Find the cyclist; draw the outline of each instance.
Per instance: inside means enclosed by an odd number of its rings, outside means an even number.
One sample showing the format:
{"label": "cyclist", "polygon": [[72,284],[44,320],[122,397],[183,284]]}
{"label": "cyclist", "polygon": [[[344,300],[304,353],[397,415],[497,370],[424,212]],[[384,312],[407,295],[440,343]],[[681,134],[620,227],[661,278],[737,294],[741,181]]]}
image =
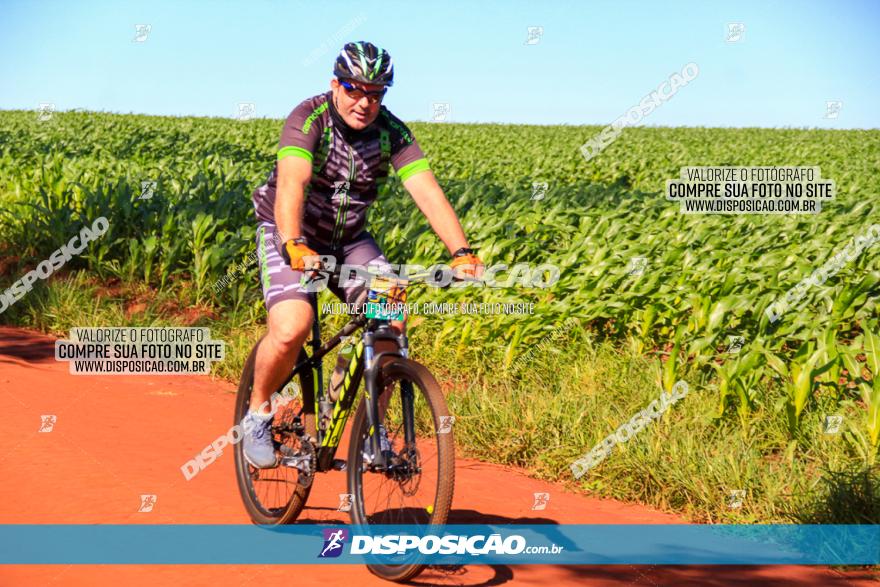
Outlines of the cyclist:
{"label": "cyclist", "polygon": [[[314,96],[300,103],[287,118],[282,131],[275,165],[265,184],[253,191],[253,202],[258,223],[257,242],[263,295],[268,314],[268,331],[257,350],[254,384],[249,410],[243,422],[245,459],[258,469],[277,465],[271,430],[273,414],[268,402],[271,394],[283,382],[308,335],[314,317],[310,297],[317,295],[300,284],[301,278],[331,262],[390,271],[390,266],[372,236],[365,229],[367,210],[392,167],[453,258],[450,266],[458,277],[480,278],[484,265],[469,246],[456,215],[437,182],[420,147],[408,127],[380,104],[393,79],[393,62],[387,51],[364,41],[345,44],[335,63],[329,92]],[[327,283],[332,292],[346,302],[352,303],[364,281],[349,279],[343,282]]]}

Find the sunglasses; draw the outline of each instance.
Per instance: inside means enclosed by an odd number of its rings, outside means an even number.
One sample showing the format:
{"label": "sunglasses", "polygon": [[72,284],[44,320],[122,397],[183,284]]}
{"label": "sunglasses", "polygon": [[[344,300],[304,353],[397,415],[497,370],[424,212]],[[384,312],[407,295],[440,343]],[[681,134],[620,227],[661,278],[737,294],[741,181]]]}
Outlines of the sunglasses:
{"label": "sunglasses", "polygon": [[359,88],[344,80],[339,80],[340,85],[345,89],[348,96],[357,101],[366,96],[370,103],[376,103],[382,100],[387,90],[387,87],[379,91],[369,91]]}

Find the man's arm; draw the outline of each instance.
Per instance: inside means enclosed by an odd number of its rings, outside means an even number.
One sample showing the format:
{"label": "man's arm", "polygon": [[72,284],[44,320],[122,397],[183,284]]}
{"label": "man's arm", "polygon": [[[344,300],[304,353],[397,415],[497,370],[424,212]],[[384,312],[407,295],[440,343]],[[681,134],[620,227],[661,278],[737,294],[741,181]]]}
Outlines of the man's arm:
{"label": "man's arm", "polygon": [[418,207],[428,220],[432,228],[444,244],[450,254],[463,247],[469,247],[468,243],[456,214],[438,183],[432,171],[428,170],[414,174],[402,183]]}
{"label": "man's arm", "polygon": [[[421,149],[409,130],[401,121],[385,110],[382,111],[393,132],[391,139],[392,165],[407,190],[451,255],[463,248],[470,248],[456,214],[436,180]],[[483,262],[473,253],[465,253],[454,258],[450,266],[453,270],[453,274],[463,278],[481,278],[483,271]]]}
{"label": "man's arm", "polygon": [[278,161],[278,176],[274,209],[274,216],[277,228],[281,235],[281,243],[302,236],[301,225],[304,212],[305,190],[311,179],[312,171],[312,163],[307,159],[296,156],[289,156]]}

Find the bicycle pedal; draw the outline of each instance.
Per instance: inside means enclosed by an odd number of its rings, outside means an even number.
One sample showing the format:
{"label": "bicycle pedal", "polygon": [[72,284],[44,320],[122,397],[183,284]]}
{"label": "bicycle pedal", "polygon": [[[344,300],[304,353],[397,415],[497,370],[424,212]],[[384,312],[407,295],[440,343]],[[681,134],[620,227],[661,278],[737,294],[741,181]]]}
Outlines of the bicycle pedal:
{"label": "bicycle pedal", "polygon": [[342,459],[333,459],[331,465],[331,469],[339,471],[344,471],[347,467],[347,462]]}

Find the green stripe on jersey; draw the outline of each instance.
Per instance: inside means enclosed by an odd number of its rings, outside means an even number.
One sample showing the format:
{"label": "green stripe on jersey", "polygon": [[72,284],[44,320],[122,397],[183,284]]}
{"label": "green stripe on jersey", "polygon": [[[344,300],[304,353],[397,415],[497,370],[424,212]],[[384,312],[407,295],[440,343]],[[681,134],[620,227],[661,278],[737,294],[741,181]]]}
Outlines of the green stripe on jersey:
{"label": "green stripe on jersey", "polygon": [[311,162],[313,159],[313,154],[307,150],[303,148],[295,146],[288,146],[279,150],[277,156],[277,161],[289,156],[295,156],[303,158]]}
{"label": "green stripe on jersey", "polygon": [[420,172],[430,170],[430,167],[426,158],[422,158],[408,164],[397,170],[397,174],[401,181],[405,181],[410,177]]}

